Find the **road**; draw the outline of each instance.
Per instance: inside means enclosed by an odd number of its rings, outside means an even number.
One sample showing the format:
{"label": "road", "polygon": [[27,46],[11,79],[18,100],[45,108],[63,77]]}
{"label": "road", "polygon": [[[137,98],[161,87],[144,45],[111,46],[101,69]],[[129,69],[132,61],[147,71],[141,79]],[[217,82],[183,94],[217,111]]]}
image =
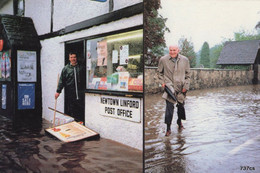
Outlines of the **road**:
{"label": "road", "polygon": [[179,131],[176,124],[176,109],[175,109],[172,127],[172,133],[169,137],[165,137],[166,126],[164,123],[165,101],[161,98],[161,94],[146,95],[145,100],[145,172],[162,172],[160,173],[176,172],[180,173],[185,172],[199,173],[204,172],[260,172],[260,85],[250,85],[246,86],[240,86],[201,90],[191,91],[188,93],[185,107],[187,120],[183,122],[185,129]]}

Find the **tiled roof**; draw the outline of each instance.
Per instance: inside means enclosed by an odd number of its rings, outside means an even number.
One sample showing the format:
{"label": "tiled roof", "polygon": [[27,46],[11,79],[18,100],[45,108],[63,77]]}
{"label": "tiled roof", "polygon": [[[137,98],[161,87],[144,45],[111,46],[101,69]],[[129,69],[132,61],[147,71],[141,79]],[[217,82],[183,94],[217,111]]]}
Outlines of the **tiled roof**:
{"label": "tiled roof", "polygon": [[19,49],[23,48],[24,49],[30,49],[41,48],[41,45],[35,28],[33,22],[31,18],[15,16],[11,15],[0,15],[0,29],[1,33],[4,38],[4,41],[8,43],[9,48],[11,47],[15,47]]}
{"label": "tiled roof", "polygon": [[239,41],[227,42],[224,46],[221,53],[219,58],[217,62],[218,65],[235,65],[250,64],[254,64],[255,60],[256,60],[258,51],[260,47],[260,40],[249,40],[245,41]]}

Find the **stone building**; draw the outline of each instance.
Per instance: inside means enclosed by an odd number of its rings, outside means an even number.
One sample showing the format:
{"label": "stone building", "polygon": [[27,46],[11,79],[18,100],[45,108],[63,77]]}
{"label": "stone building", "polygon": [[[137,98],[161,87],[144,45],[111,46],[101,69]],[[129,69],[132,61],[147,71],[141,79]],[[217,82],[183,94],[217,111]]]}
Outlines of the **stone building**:
{"label": "stone building", "polygon": [[228,65],[248,65],[254,72],[254,76],[252,80],[255,84],[259,82],[260,80],[260,40],[247,40],[245,41],[237,41],[227,42],[224,46],[217,62],[218,65],[223,65],[224,67]]}

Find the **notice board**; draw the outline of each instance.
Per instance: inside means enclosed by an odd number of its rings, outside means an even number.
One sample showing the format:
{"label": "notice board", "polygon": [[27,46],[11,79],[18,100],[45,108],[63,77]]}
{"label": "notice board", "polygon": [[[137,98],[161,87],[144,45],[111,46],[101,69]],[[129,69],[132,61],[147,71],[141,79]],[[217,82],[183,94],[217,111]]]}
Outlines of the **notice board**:
{"label": "notice board", "polygon": [[46,129],[46,131],[59,139],[64,142],[71,142],[76,141],[94,136],[98,135],[98,133],[90,129],[85,126],[74,121],[72,122],[58,126],[55,127],[55,129],[53,128]]}

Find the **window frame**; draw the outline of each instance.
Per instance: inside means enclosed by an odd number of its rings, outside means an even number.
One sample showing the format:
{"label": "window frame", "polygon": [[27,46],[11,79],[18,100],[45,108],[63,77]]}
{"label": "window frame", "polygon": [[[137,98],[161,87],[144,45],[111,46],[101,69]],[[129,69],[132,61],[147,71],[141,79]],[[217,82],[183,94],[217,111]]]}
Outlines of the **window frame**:
{"label": "window frame", "polygon": [[[128,91],[110,90],[89,89],[87,87],[88,73],[87,69],[86,72],[86,84],[85,93],[102,94],[106,95],[119,96],[133,97],[142,98],[144,94],[144,69],[143,72],[143,91],[141,92]],[[111,35],[119,34],[132,31],[138,30],[142,29],[143,31],[143,25],[138,25],[140,26],[137,26],[125,29],[118,30],[110,32],[99,34],[88,37],[84,39],[86,45],[87,45],[87,41],[90,40],[95,39],[101,37],[105,37]],[[143,67],[144,65],[144,59],[143,57],[142,61]],[[85,49],[87,53],[86,47],[85,45]],[[143,47],[143,51],[144,51],[144,45]],[[143,54],[143,52],[141,53]],[[87,60],[87,57],[86,58]]]}

